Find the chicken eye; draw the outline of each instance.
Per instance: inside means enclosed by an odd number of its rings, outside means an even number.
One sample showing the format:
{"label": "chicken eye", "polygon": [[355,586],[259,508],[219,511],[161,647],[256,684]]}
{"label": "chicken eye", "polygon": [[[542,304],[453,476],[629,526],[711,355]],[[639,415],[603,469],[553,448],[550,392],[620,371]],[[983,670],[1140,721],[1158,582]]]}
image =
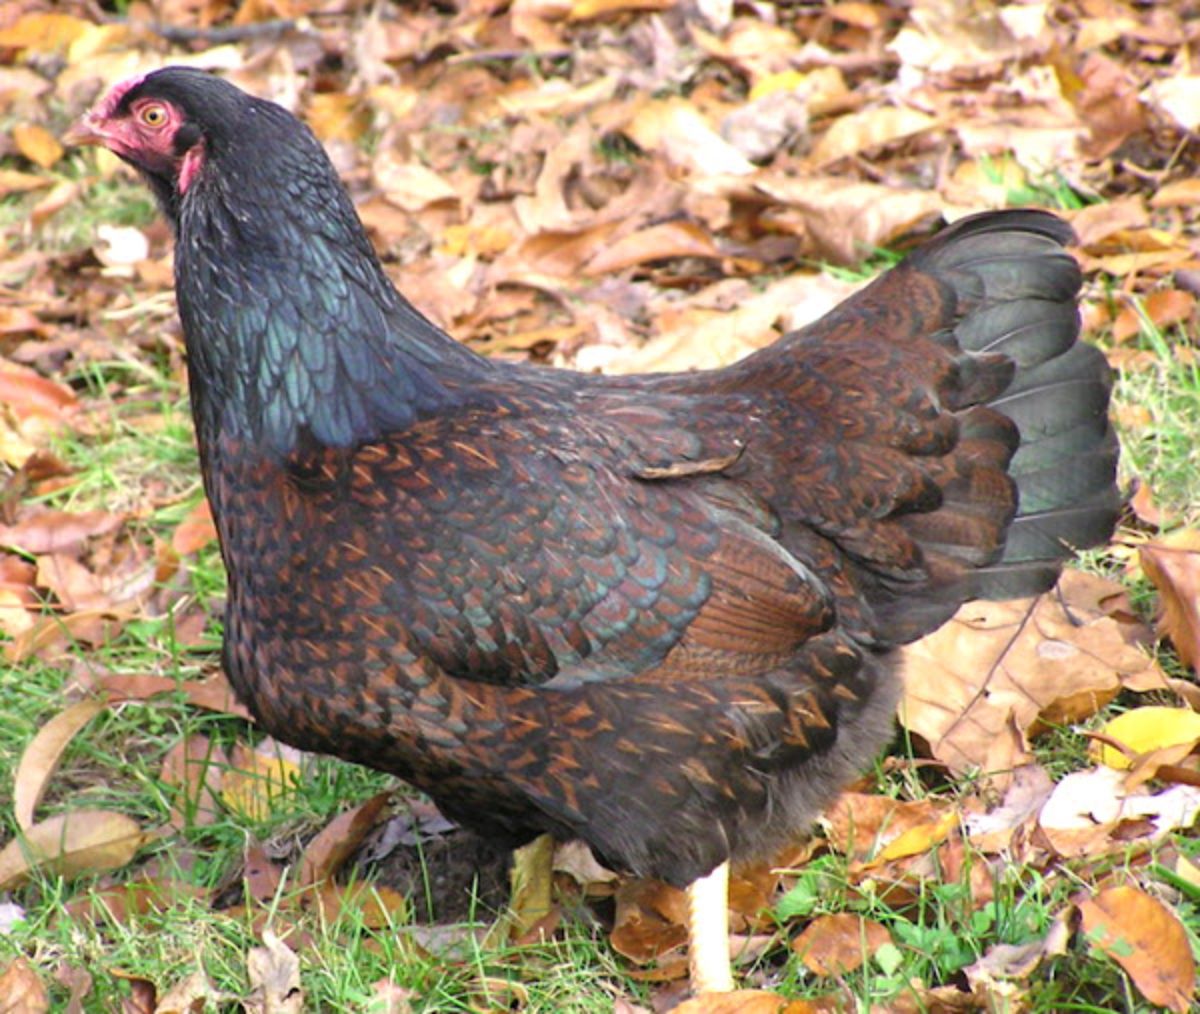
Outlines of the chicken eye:
{"label": "chicken eye", "polygon": [[152,104],[142,107],[138,112],[138,118],[145,125],[154,128],[162,127],[166,123],[168,118],[166,108],[160,104]]}

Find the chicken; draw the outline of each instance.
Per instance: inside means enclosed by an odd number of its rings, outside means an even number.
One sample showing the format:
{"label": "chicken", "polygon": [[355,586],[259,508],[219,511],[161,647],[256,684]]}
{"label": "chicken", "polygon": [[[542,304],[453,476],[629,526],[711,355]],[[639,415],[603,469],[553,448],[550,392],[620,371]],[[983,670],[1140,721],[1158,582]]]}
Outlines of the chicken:
{"label": "chicken", "polygon": [[724,370],[612,378],[485,360],[457,343],[420,315],[390,283],[321,144],[288,112],[195,69],[169,68],[116,85],[71,132],[69,140],[104,144],[143,174],[176,234],[175,273],[202,469],[229,579],[223,662],[233,686],[264,729],[284,741],[394,773],[429,794],[448,817],[516,845],[543,833],[584,840],[607,866],[690,888],[694,988],[732,988],[721,921],[727,865],[770,855],[795,835],[889,739],[900,685],[896,648],[940,626],[967,598],[1020,596],[1048,589],[1073,549],[1105,542],[1118,514],[1115,440],[1107,419],[1110,373],[1100,352],[1078,340],[1079,267],[1063,249],[1071,230],[1043,211],[995,212],[960,221],[825,317]]}

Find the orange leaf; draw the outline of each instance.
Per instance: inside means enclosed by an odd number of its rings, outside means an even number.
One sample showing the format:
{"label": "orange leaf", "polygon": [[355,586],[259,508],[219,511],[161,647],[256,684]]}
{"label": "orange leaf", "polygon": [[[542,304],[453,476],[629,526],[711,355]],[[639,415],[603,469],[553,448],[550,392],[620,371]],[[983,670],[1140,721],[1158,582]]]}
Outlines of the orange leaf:
{"label": "orange leaf", "polygon": [[1139,990],[1150,1002],[1184,1014],[1190,1009],[1195,990],[1195,967],[1186,932],[1175,915],[1161,902],[1132,886],[1122,885],[1105,890],[1092,899],[1084,899],[1079,904],[1084,932],[1090,942],[1118,963],[1130,976]]}
{"label": "orange leaf", "polygon": [[1161,330],[1191,318],[1195,309],[1195,297],[1187,291],[1176,289],[1154,291],[1142,301],[1141,306],[1127,306],[1122,310],[1113,326],[1113,339],[1118,342],[1124,342],[1137,335],[1146,322]]}
{"label": "orange leaf", "polygon": [[214,540],[217,534],[207,499],[201,499],[180,523],[172,534],[171,547],[178,555],[183,556],[196,552]]}
{"label": "orange leaf", "polygon": [[1158,626],[1160,633],[1170,638],[1184,664],[1195,670],[1200,659],[1200,550],[1171,545],[1161,540],[1144,544],[1138,553],[1143,570],[1160,593],[1160,615]]}
{"label": "orange leaf", "polygon": [[838,976],[857,969],[883,945],[891,942],[890,932],[882,925],[849,913],[818,916],[790,945],[809,970],[820,976]]}

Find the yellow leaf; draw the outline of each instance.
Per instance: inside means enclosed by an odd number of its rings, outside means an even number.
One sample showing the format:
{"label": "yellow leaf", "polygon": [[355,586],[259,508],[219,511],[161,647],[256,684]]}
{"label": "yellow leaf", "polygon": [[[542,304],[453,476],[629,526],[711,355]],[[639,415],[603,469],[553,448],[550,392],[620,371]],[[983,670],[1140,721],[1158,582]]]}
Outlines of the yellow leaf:
{"label": "yellow leaf", "polygon": [[804,86],[808,78],[807,74],[791,69],[769,74],[755,83],[749,94],[749,98],[752,102],[767,95],[782,91],[794,91]]}
{"label": "yellow leaf", "polygon": [[300,776],[300,767],[296,762],[278,753],[280,745],[265,740],[255,752],[239,744],[234,750],[230,769],[225,772],[222,780],[221,797],[224,803],[237,814],[252,820],[263,820],[268,817],[276,800],[290,792]]}
{"label": "yellow leaf", "polygon": [[0,48],[13,48],[48,54],[65,50],[73,41],[90,27],[88,22],[67,14],[57,13],[34,13],[26,15],[13,24],[0,31]]}
{"label": "yellow leaf", "polygon": [[64,149],[55,137],[45,128],[37,124],[20,124],[13,128],[13,140],[22,155],[42,168],[47,169],[54,165],[63,155]]}
{"label": "yellow leaf", "polygon": [[370,113],[359,101],[358,97],[338,92],[316,93],[310,98],[306,118],[314,133],[323,141],[339,140],[357,142],[363,135],[370,124]]}
{"label": "yellow leaf", "polygon": [[958,815],[953,812],[948,812],[935,822],[922,824],[908,829],[888,844],[876,858],[876,863],[881,863],[923,853],[943,841],[958,823]]}
{"label": "yellow leaf", "polygon": [[[1133,756],[1171,746],[1200,743],[1200,714],[1189,709],[1164,706],[1146,706],[1129,711],[1111,720],[1100,730],[1104,735],[1125,745]],[[1131,758],[1113,746],[1097,742],[1093,747],[1093,752],[1100,763],[1115,769],[1128,769],[1131,765]]]}

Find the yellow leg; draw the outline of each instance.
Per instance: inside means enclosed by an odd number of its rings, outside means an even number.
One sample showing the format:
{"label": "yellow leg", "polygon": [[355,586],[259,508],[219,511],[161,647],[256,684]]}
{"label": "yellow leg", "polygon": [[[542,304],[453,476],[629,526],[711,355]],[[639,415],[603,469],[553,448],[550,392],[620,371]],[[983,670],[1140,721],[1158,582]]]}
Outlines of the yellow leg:
{"label": "yellow leg", "polygon": [[689,959],[691,986],[693,994],[733,992],[734,984],[730,956],[728,905],[729,863],[725,861],[710,874],[695,881],[687,889],[688,911]]}

